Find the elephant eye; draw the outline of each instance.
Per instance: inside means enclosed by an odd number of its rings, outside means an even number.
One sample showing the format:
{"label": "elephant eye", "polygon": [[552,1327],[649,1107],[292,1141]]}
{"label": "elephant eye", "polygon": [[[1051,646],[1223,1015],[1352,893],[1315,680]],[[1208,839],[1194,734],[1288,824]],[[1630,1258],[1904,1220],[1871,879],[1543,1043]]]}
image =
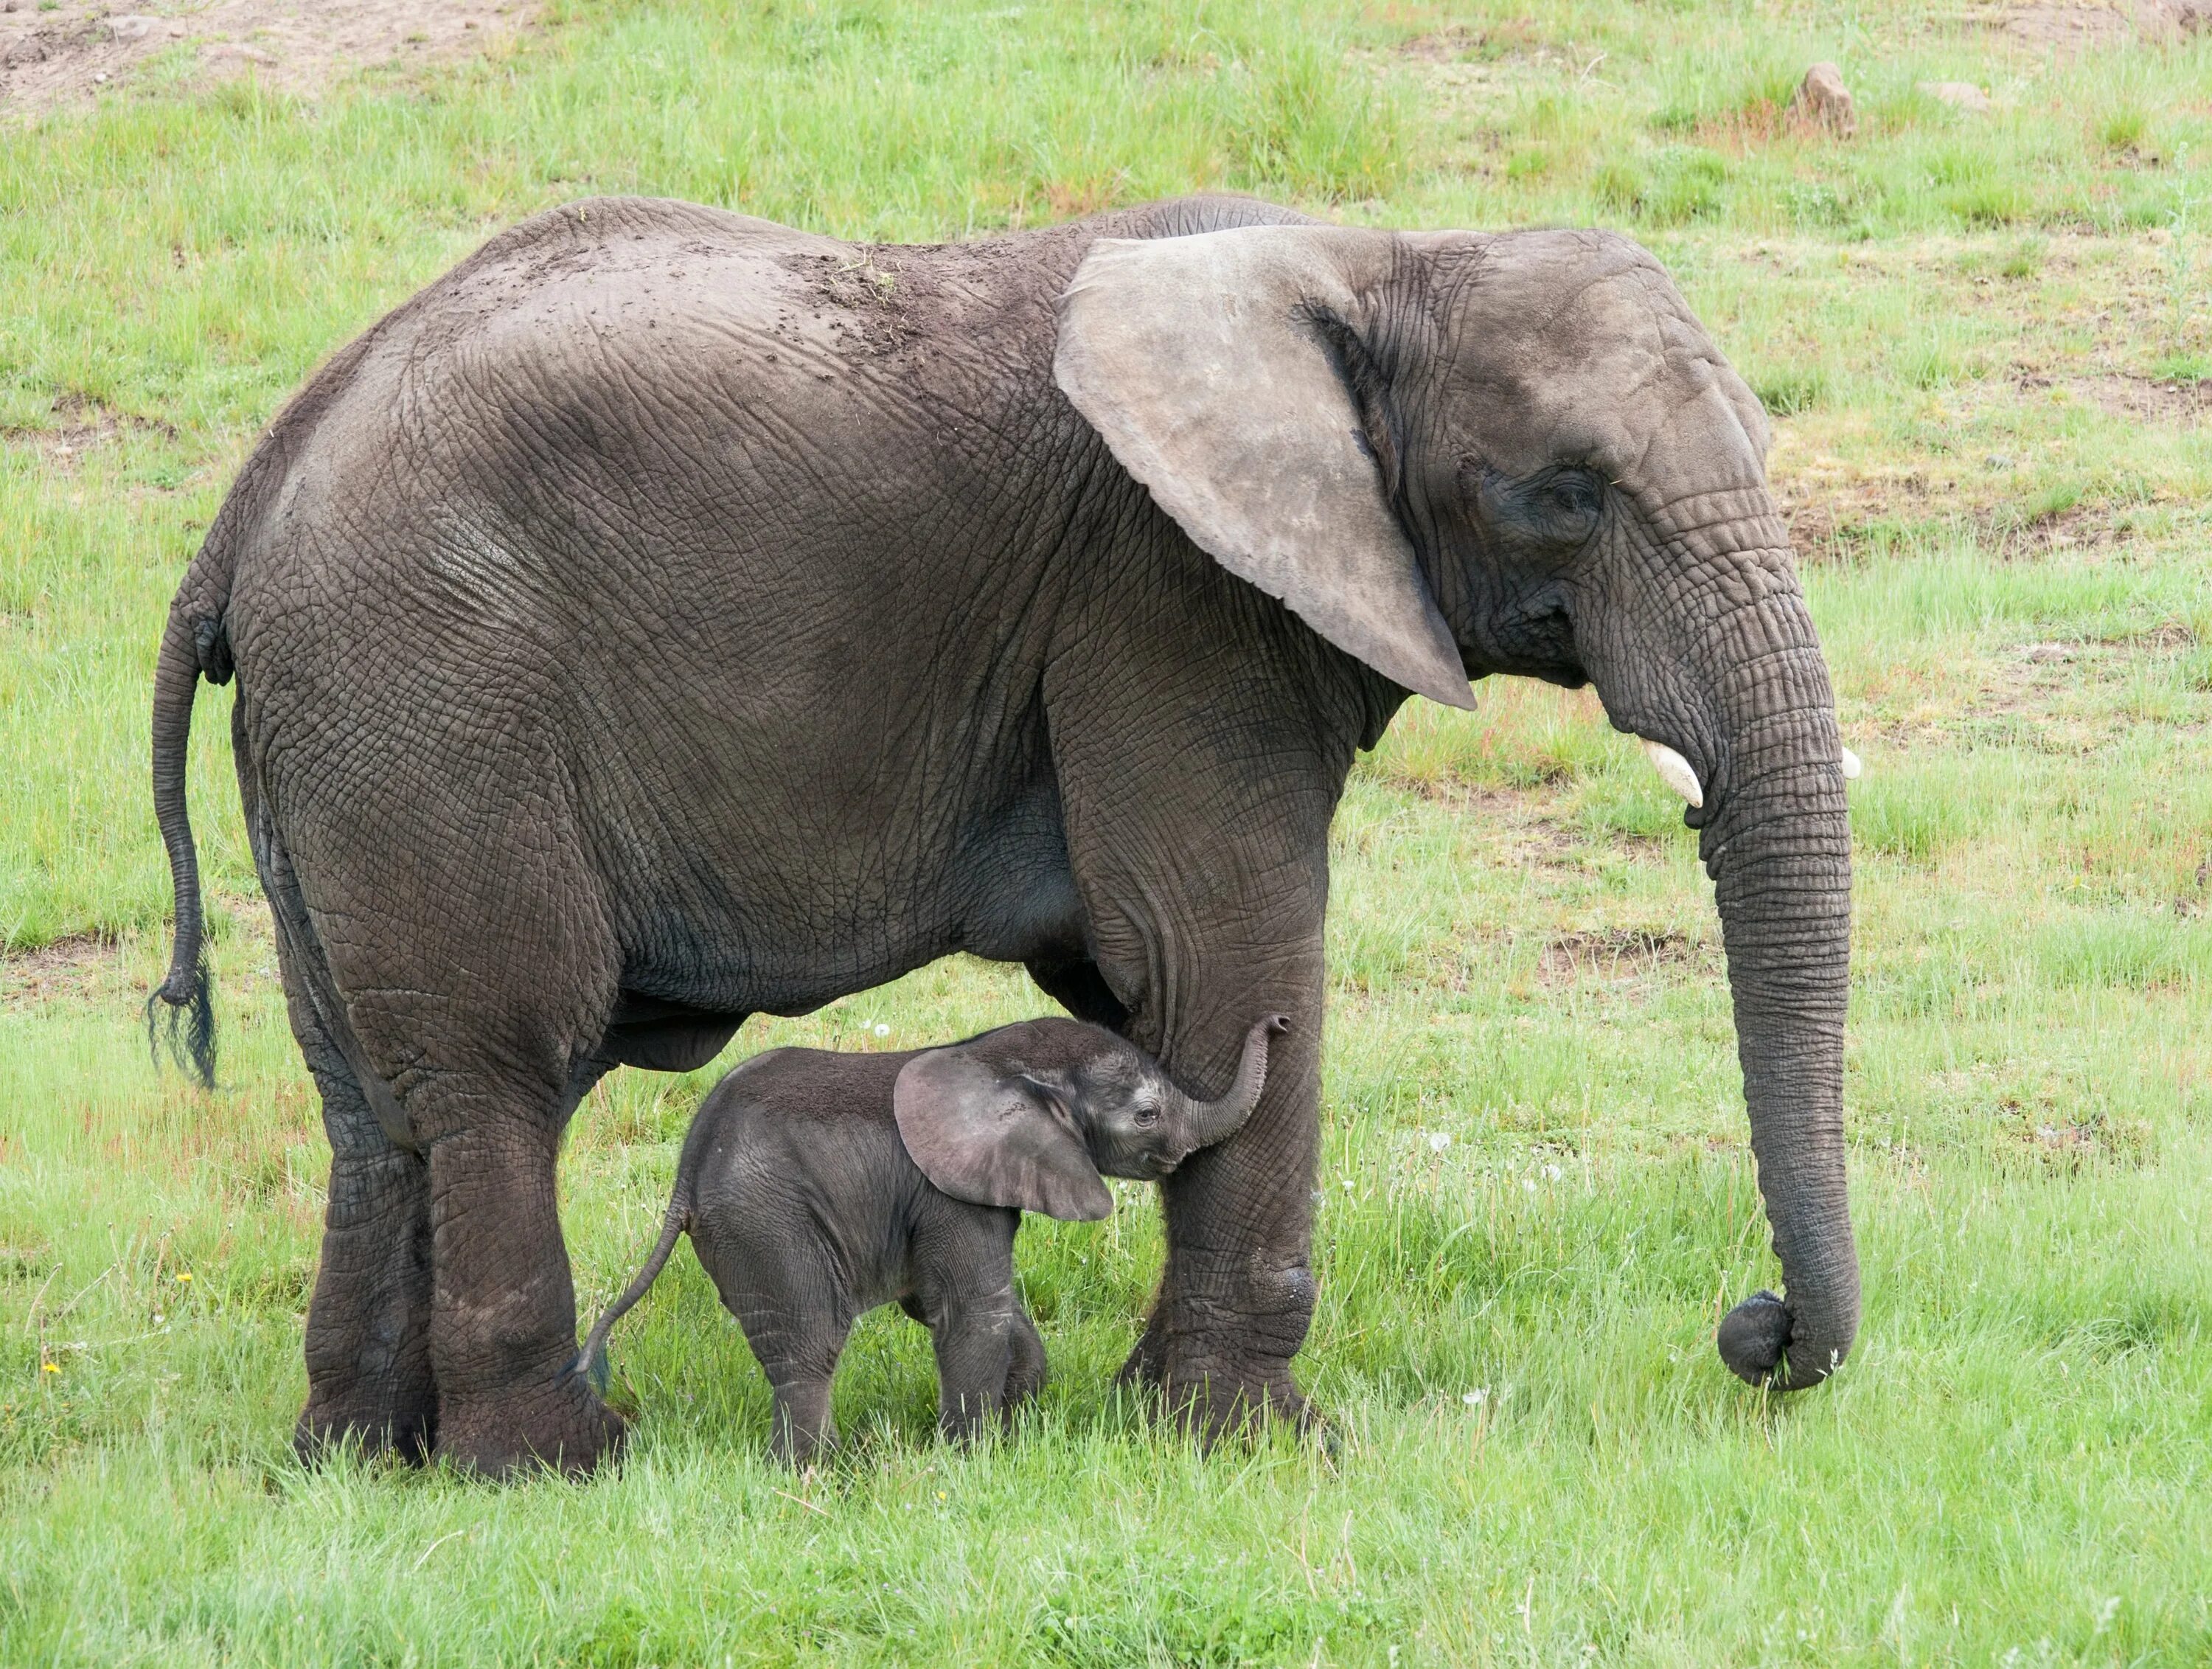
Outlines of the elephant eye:
{"label": "elephant eye", "polygon": [[1601,501],[1596,485],[1586,477],[1577,472],[1559,476],[1549,486],[1549,496],[1554,507],[1567,516],[1584,518],[1595,515]]}
{"label": "elephant eye", "polygon": [[1134,1110],[1133,1121],[1140,1128],[1149,1128],[1158,1124],[1160,1116],[1159,1108],[1148,1104],[1139,1104]]}

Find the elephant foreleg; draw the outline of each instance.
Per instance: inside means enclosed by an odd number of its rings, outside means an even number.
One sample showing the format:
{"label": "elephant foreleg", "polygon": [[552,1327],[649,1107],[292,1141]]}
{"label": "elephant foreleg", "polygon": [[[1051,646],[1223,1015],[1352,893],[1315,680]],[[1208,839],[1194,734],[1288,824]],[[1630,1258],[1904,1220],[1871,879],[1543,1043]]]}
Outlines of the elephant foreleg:
{"label": "elephant foreleg", "polygon": [[1008,1413],[1037,1395],[1047,1381],[1048,1371],[1046,1350],[1033,1321],[1017,1299],[1012,1315],[1009,1339],[1009,1363],[1003,1404]]}
{"label": "elephant foreleg", "polygon": [[[1206,1062],[1213,1081],[1188,1086],[1212,1092],[1226,1081],[1243,1028],[1260,1013],[1276,1008],[1294,1016],[1292,1032],[1274,1045],[1261,1100],[1243,1128],[1228,1142],[1192,1154],[1162,1184],[1168,1251],[1162,1282],[1144,1331],[1122,1375],[1158,1387],[1169,1405],[1214,1433],[1255,1416],[1309,1420],[1311,1412],[1292,1380],[1289,1364],[1306,1337],[1317,1294],[1310,1264],[1313,1185],[1317,1155],[1322,985],[1317,969],[1294,993],[1280,983],[1228,978],[1200,982],[1214,995],[1209,1020],[1178,1038],[1176,1058]],[[1232,1008],[1222,999],[1224,992],[1247,992]]]}

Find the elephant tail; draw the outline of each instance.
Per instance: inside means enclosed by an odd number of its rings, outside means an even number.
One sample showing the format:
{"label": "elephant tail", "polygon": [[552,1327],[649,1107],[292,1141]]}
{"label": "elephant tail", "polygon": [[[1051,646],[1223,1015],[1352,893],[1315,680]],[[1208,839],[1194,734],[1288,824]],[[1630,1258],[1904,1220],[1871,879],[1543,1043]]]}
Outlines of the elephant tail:
{"label": "elephant tail", "polygon": [[198,857],[186,803],[188,746],[193,706],[200,677],[222,684],[231,676],[232,666],[222,616],[189,603],[190,582],[173,605],[161,647],[155,672],[151,731],[151,756],[155,810],[172,874],[174,899],[174,940],[171,964],[165,979],[147,1000],[145,1014],[149,1045],[158,1058],[163,1046],[207,1088],[214,1085],[215,1028]]}
{"label": "elephant tail", "polygon": [[641,1271],[592,1326],[569,1372],[604,1382],[603,1351],[608,1337],[616,1324],[651,1288],[670,1258],[678,1236],[690,1226],[691,1191],[687,1166],[680,1173],[665,1213],[660,1235]]}

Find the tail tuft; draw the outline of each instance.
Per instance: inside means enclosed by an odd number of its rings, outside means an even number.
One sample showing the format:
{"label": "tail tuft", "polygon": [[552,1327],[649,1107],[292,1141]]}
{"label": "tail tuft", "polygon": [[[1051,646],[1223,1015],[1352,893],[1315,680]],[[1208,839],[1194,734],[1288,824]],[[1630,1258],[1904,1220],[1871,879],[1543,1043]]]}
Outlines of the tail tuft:
{"label": "tail tuft", "polygon": [[164,1054],[189,1073],[205,1088],[215,1087],[215,1023],[211,996],[212,976],[208,955],[203,943],[192,965],[175,966],[146,1001],[145,1017],[149,1050],[157,1065]]}

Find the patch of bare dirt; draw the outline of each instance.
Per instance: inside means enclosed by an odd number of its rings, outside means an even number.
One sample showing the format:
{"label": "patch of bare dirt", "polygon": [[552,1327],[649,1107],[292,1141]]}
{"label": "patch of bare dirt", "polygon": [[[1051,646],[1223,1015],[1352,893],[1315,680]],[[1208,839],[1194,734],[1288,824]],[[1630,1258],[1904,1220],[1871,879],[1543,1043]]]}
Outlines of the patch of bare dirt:
{"label": "patch of bare dirt", "polygon": [[1398,57],[1411,61],[1423,63],[1455,62],[1466,57],[1480,45],[1480,36],[1466,26],[1456,24],[1401,41],[1394,50]]}
{"label": "patch of bare dirt", "polygon": [[[2095,637],[2022,643],[1984,660],[1976,668],[1972,691],[1948,711],[1881,726],[1882,739],[1888,748],[1900,753],[1922,746],[1988,746],[2062,757],[2087,757],[2115,745],[2137,722],[2111,705],[2111,695],[2136,674],[2146,658],[2179,654],[2196,646],[2198,637],[2188,624],[2172,620]],[[2177,911],[2191,913],[2176,900]]]}
{"label": "patch of bare dirt", "polygon": [[2127,43],[2137,38],[2138,29],[2132,11],[2098,5],[2035,3],[2007,8],[1988,15],[1986,24],[2013,41],[2045,52],[2065,53],[2100,49]]}
{"label": "patch of bare dirt", "polygon": [[22,117],[57,107],[88,104],[105,91],[122,86],[155,58],[173,54],[184,60],[188,81],[210,83],[251,76],[289,93],[313,95],[352,69],[388,64],[412,66],[483,52],[511,39],[535,19],[538,0],[155,0],[143,9],[126,10],[98,1],[70,0],[42,10],[39,0],[0,0],[0,115]]}
{"label": "patch of bare dirt", "polygon": [[1491,855],[1499,862],[1540,868],[1576,868],[1586,840],[1559,814],[1557,791],[1516,789],[1469,783],[1451,771],[1418,775],[1390,771],[1378,773],[1381,779],[1460,815],[1473,816],[1495,838]]}
{"label": "patch of bare dirt", "polygon": [[1701,961],[1701,947],[1686,935],[1674,930],[1604,929],[1571,933],[1548,941],[1539,961],[1539,976],[1546,984],[1566,984],[1584,977],[1618,981],[1647,978],[1667,968]]}
{"label": "patch of bare dirt", "polygon": [[2124,374],[2107,374],[2071,380],[2066,386],[2075,398],[2097,405],[2109,414],[2131,417],[2139,421],[2192,424],[2212,412],[2212,381],[2174,381]]}
{"label": "patch of bare dirt", "polygon": [[1532,19],[1521,19],[1480,29],[1456,24],[1408,39],[1386,52],[1358,55],[1378,69],[1407,70],[1439,95],[1480,98],[1486,94],[1504,92],[1540,74],[1561,71],[1579,72],[1585,67],[1567,52],[1545,40]]}
{"label": "patch of bare dirt", "polygon": [[2100,641],[2108,645],[2156,654],[2171,654],[2194,648],[2200,640],[2191,626],[2179,621],[2166,621],[2145,630],[2119,633],[2106,637]]}
{"label": "patch of bare dirt", "polygon": [[55,399],[51,409],[57,421],[50,426],[15,426],[0,429],[0,442],[31,446],[40,453],[44,462],[58,470],[74,467],[86,454],[130,432],[174,434],[173,427],[164,422],[117,412],[90,395],[71,393]]}
{"label": "patch of bare dirt", "polygon": [[1862,484],[1835,492],[1795,496],[1784,490],[1778,493],[1796,560],[1805,563],[1846,558],[1865,546],[1877,527],[1906,527],[1923,523],[1973,527],[1993,553],[2003,560],[2028,560],[2061,551],[2115,551],[2136,535],[2136,512],[2126,507],[2093,503],[2047,510],[2025,509],[2014,503],[1970,508],[1961,515],[1957,502],[1923,484],[1895,492],[1883,492],[1878,484]]}
{"label": "patch of bare dirt", "polygon": [[112,977],[119,960],[116,944],[88,934],[62,938],[32,951],[0,953],[0,1008],[24,1008],[43,1006],[57,1000],[88,998]]}
{"label": "patch of bare dirt", "polygon": [[1988,548],[2006,559],[2029,559],[2060,551],[2111,550],[2138,535],[2142,507],[2099,500],[2044,505],[1978,484],[1955,457],[1890,465],[1850,466],[1833,458],[1798,459],[1777,455],[1771,466],[1770,480],[1799,562],[1814,563],[1850,556],[1884,527],[1900,529],[1923,524],[1973,528]]}
{"label": "patch of bare dirt", "polygon": [[2061,1116],[2046,1106],[2027,1107],[2010,1099],[2001,1104],[2003,1117],[1999,1128],[2008,1151],[2003,1156],[2048,1174],[2067,1175],[2100,1166],[2141,1166],[2154,1155],[2154,1140],[2149,1126],[2142,1121],[2093,1113],[2086,1118]]}
{"label": "patch of bare dirt", "polygon": [[1420,64],[1450,64],[1471,59],[1556,58],[1564,64],[1565,58],[1549,46],[1533,18],[1521,18],[1479,28],[1456,23],[1401,41],[1394,50],[1395,57]]}

